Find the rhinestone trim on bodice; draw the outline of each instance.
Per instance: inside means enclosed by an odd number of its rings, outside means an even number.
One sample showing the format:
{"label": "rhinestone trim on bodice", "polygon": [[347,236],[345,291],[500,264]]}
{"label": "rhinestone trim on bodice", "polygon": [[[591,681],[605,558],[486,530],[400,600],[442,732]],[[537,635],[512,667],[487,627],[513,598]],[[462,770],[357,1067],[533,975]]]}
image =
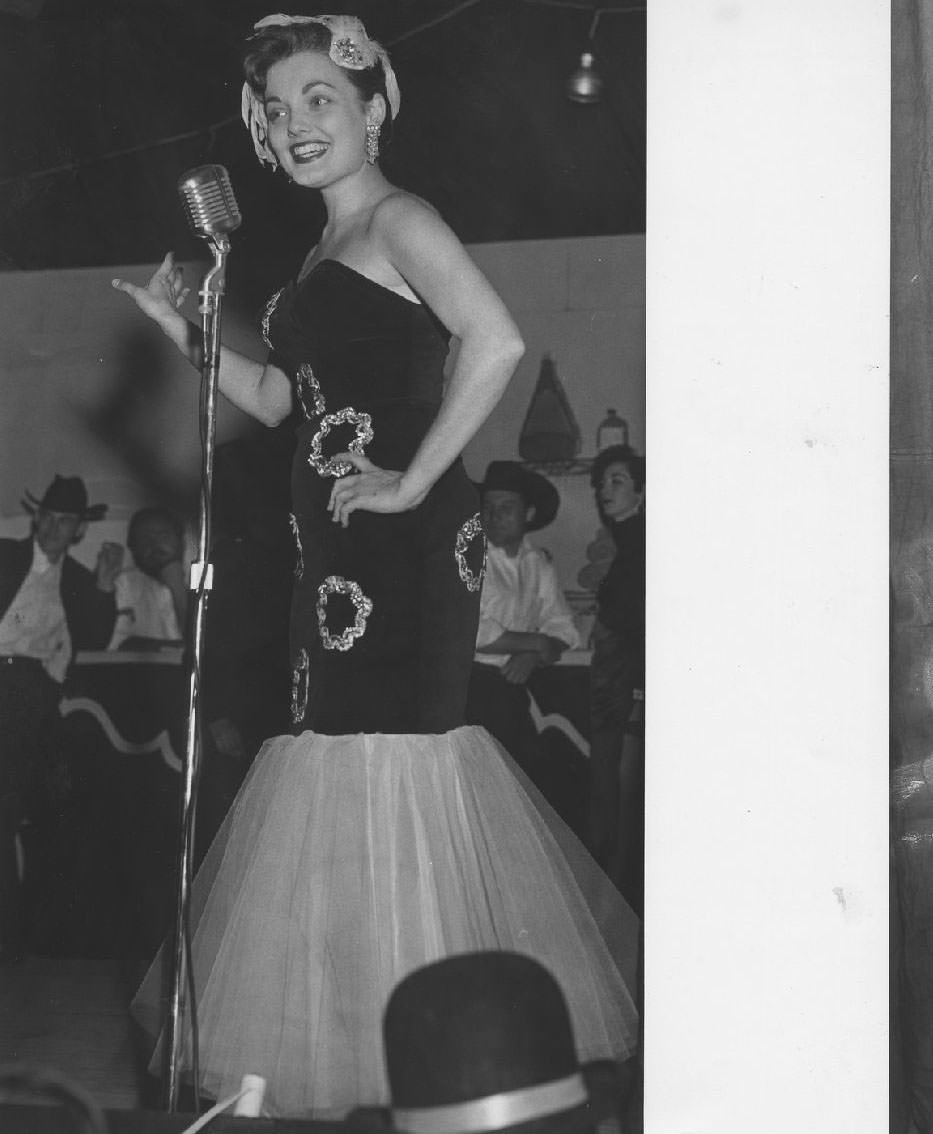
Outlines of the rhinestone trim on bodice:
{"label": "rhinestone trim on bodice", "polygon": [[324,413],[326,408],[325,401],[317,379],[310,364],[304,362],[297,372],[296,379],[297,393],[302,410],[306,419],[310,420]]}
{"label": "rhinestone trim on bodice", "polygon": [[293,513],[289,513],[289,519],[290,527],[295,539],[297,555],[294,570],[294,576],[297,581],[302,580],[304,569],[303,554],[298,519]]}
{"label": "rhinestone trim on bodice", "polygon": [[285,289],[284,286],[274,293],[268,300],[265,306],[261,322],[261,336],[264,343],[270,350],[274,349],[269,337],[271,319],[275,311],[278,302]]}
{"label": "rhinestone trim on bodice", "polygon": [[291,706],[291,715],[293,724],[299,724],[304,720],[307,704],[309,689],[309,655],[307,649],[301,648],[298,653],[292,675]]}
{"label": "rhinestone trim on bodice", "polygon": [[[473,517],[463,523],[457,534],[455,544],[455,556],[457,563],[459,576],[469,591],[474,592],[480,589],[484,578],[487,549],[487,542],[480,518],[480,514],[476,513]],[[466,560],[466,552],[470,543],[478,536],[482,537],[483,553],[482,564],[478,573],[472,572]]]}

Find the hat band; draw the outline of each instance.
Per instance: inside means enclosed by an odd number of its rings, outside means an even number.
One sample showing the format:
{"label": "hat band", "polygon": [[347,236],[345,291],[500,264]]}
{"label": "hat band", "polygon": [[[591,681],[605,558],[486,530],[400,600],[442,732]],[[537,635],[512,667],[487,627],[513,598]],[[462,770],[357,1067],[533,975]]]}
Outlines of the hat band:
{"label": "hat band", "polygon": [[480,1134],[539,1118],[580,1105],[589,1100],[581,1074],[575,1073],[567,1077],[537,1086],[501,1093],[462,1103],[430,1108],[392,1109],[393,1127],[402,1134]]}

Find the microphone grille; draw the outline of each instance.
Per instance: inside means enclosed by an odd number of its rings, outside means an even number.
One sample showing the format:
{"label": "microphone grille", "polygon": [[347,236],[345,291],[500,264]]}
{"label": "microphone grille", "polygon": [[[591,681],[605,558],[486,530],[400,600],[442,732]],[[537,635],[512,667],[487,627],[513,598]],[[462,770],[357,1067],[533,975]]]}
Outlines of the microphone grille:
{"label": "microphone grille", "polygon": [[242,219],[226,168],[218,163],[198,167],[183,174],[177,183],[189,222],[196,234],[203,236],[222,235],[233,231],[240,226]]}

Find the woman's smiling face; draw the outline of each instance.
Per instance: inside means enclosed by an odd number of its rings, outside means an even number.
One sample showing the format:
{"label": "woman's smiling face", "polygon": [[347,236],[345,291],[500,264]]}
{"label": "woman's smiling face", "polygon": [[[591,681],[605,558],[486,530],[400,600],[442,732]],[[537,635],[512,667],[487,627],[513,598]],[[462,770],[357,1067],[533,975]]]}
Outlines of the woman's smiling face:
{"label": "woman's smiling face", "polygon": [[344,69],[335,64],[325,53],[300,52],[274,64],[268,70],[264,103],[268,126],[268,142],[285,172],[295,181],[308,187],[323,188],[361,169],[365,163],[365,142],[366,124],[369,117],[379,121],[379,99],[367,106]]}

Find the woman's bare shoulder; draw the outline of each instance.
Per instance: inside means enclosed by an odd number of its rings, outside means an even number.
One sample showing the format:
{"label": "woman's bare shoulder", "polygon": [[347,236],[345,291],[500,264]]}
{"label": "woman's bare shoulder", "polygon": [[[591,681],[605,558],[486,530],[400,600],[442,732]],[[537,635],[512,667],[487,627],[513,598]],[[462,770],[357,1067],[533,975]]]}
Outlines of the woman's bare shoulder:
{"label": "woman's bare shoulder", "polygon": [[401,224],[416,224],[420,223],[439,224],[444,223],[438,210],[430,203],[417,195],[401,189],[394,189],[377,203],[371,216],[371,227],[379,235]]}

